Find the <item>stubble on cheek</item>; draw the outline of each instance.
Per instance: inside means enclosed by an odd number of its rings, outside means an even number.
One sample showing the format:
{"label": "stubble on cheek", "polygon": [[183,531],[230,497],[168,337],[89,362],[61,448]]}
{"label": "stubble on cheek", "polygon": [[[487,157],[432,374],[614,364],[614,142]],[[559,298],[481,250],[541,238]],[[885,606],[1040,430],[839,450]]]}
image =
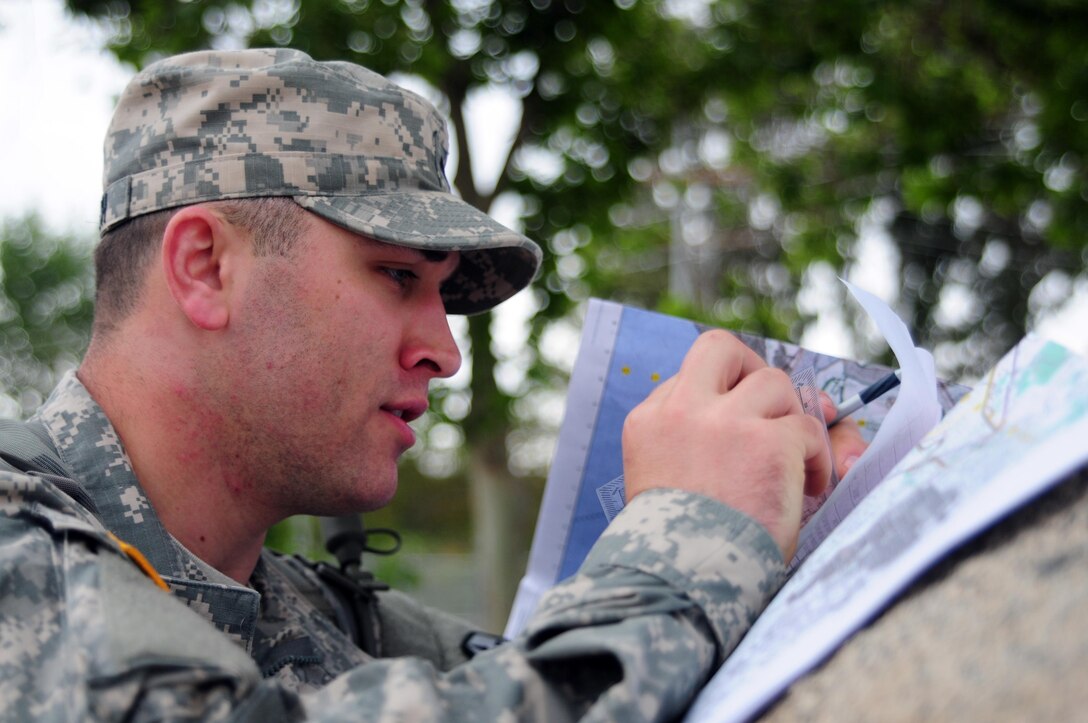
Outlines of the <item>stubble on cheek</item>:
{"label": "stubble on cheek", "polygon": [[297,366],[296,351],[304,326],[293,312],[293,299],[298,289],[282,260],[262,260],[231,314],[228,338],[198,376],[209,405],[206,432],[223,467],[220,474],[230,494],[279,506],[288,487],[285,477],[290,458],[297,452],[289,439],[300,415],[290,408],[291,400],[298,398],[298,390],[291,390],[291,371]]}
{"label": "stubble on cheek", "polygon": [[[235,441],[247,450],[238,461],[249,466],[244,475],[289,514],[342,514],[375,509],[388,503],[397,489],[397,460],[402,452],[383,426],[380,405],[397,389],[395,341],[383,333],[389,331],[374,318],[381,315],[369,306],[370,299],[361,287],[349,290],[341,277],[319,287],[305,287],[305,277],[283,262],[269,261],[253,278],[234,332],[232,378],[220,387],[236,417]],[[240,484],[238,490],[253,489]]]}

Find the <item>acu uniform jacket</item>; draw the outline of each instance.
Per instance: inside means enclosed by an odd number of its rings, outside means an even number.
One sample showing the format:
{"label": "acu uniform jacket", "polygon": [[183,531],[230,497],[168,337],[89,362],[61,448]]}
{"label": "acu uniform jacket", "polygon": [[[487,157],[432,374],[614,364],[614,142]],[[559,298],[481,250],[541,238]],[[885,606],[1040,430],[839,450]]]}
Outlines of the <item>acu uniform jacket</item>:
{"label": "acu uniform jacket", "polygon": [[[0,720],[303,720],[667,720],[679,716],[781,584],[784,566],[775,543],[761,526],[737,512],[698,495],[662,490],[640,494],[610,525],[578,572],[547,594],[522,636],[466,661],[458,649],[467,626],[394,593],[381,594],[377,615],[394,656],[375,659],[358,648],[302,594],[267,550],[244,587],[192,555],[165,530],[135,477],[116,430],[73,373],[68,375],[30,422],[39,425],[69,472],[93,501],[94,514],[44,477],[0,471]],[[170,588],[165,593],[123,555],[119,540],[138,548]]]}

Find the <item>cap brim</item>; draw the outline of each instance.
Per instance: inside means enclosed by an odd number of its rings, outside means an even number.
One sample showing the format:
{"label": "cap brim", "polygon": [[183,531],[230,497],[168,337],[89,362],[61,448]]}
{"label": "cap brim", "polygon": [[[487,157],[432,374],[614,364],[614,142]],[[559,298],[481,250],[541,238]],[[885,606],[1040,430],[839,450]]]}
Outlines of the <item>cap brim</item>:
{"label": "cap brim", "polygon": [[474,314],[488,310],[527,286],[536,275],[542,256],[541,248],[530,239],[509,229],[477,209],[448,193],[400,190],[394,193],[359,196],[319,195],[294,196],[297,203],[332,223],[375,240],[422,250],[459,251],[462,263],[441,289],[448,314]]}

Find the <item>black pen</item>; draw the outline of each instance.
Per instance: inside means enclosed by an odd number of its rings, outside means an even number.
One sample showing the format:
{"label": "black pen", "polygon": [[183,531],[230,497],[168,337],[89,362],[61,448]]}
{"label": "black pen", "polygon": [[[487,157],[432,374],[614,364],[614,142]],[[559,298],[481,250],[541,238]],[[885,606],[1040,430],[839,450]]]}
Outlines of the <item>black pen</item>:
{"label": "black pen", "polygon": [[901,370],[897,370],[867,387],[855,395],[837,405],[835,417],[827,424],[829,428],[870,402],[898,386],[901,380]]}

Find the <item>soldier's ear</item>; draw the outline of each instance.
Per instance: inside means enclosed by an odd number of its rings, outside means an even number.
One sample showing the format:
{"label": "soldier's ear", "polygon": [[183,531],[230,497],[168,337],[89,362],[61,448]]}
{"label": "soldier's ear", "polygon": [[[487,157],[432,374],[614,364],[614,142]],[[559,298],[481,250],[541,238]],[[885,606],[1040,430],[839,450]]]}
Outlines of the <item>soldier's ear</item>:
{"label": "soldier's ear", "polygon": [[230,298],[236,282],[236,276],[242,265],[242,259],[249,247],[238,228],[227,222],[210,206],[198,204],[184,207],[173,215],[164,232],[162,242],[162,261],[165,280],[172,296],[179,308],[192,323],[199,328],[212,331],[225,328],[230,318]]}

